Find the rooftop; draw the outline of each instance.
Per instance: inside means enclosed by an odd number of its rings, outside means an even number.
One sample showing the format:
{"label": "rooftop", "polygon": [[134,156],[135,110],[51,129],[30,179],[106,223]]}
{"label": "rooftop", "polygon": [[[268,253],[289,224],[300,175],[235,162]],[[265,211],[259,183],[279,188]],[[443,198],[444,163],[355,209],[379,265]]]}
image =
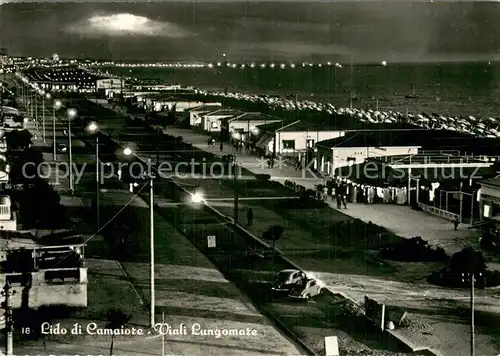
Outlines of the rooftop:
{"label": "rooftop", "polygon": [[213,104],[205,104],[187,110],[187,111],[192,112],[210,112],[222,109],[222,106]]}
{"label": "rooftop", "polygon": [[366,123],[350,117],[342,115],[332,115],[326,119],[323,115],[310,115],[307,120],[286,120],[282,122],[262,125],[259,125],[259,129],[264,131],[273,132],[279,129],[281,132],[307,131],[364,131],[362,130],[369,131],[384,130],[388,131],[393,130],[426,130],[422,128],[414,125],[402,123]]}
{"label": "rooftop", "polygon": [[283,119],[276,117],[257,112],[248,112],[250,113],[245,113],[239,116],[232,119],[232,121],[280,121]]}
{"label": "rooftop", "polygon": [[18,232],[12,231],[4,231],[4,234],[8,234],[9,238],[1,237],[0,240],[0,250],[4,250],[25,248],[27,249],[34,248],[42,246],[33,239],[31,234],[22,234]]}
{"label": "rooftop", "polygon": [[[420,130],[405,129],[397,131],[393,126],[379,126],[379,128],[364,132],[349,133],[340,138],[322,141],[317,144],[326,147],[360,147],[395,146],[420,146],[424,149],[429,150],[454,150],[470,154],[500,156],[500,140],[491,138],[478,138],[452,131],[442,130],[434,130],[418,129]],[[391,124],[377,124],[380,125],[393,125]]]}
{"label": "rooftop", "polygon": [[479,181],[480,184],[483,184],[491,186],[498,187],[500,188],[500,178],[489,178],[491,179],[487,179]]}
{"label": "rooftop", "polygon": [[244,114],[244,113],[238,110],[226,109],[222,108],[224,109],[221,109],[211,112],[207,115],[205,116],[236,116]]}

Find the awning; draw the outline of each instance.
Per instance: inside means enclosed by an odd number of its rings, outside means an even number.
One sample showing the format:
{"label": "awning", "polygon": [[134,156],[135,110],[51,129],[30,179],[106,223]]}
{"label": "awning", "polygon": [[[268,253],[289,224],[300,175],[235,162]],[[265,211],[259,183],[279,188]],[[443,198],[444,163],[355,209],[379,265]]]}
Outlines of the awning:
{"label": "awning", "polygon": [[273,140],[274,136],[273,134],[267,133],[263,133],[256,143],[256,147],[263,149],[265,149],[268,144]]}

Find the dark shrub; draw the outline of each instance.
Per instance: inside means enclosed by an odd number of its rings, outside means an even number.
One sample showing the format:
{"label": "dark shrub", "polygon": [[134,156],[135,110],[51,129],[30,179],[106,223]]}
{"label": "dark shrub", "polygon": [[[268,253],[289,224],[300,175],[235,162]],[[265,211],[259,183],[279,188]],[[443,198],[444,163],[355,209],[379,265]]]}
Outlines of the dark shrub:
{"label": "dark shrub", "polygon": [[500,272],[487,270],[487,267],[481,252],[475,251],[472,247],[468,247],[452,255],[449,268],[444,268],[439,271],[433,272],[428,278],[428,282],[434,284],[447,287],[458,288],[469,288],[471,284],[470,276],[473,272],[475,279],[475,286],[478,288],[491,287],[500,285]]}
{"label": "dark shrub", "polygon": [[272,247],[274,250],[275,244],[275,242],[280,238],[284,231],[284,227],[279,225],[274,225],[269,228],[263,233],[262,238],[267,240],[272,241]]}
{"label": "dark shrub", "polygon": [[448,259],[446,252],[441,247],[434,248],[428,244],[428,242],[419,237],[414,237],[410,239],[403,239],[399,244],[382,249],[379,255],[383,258],[397,261],[408,262],[421,262],[444,261]]}
{"label": "dark shrub", "polygon": [[269,174],[256,174],[255,177],[257,180],[262,181],[269,181],[271,177]]}

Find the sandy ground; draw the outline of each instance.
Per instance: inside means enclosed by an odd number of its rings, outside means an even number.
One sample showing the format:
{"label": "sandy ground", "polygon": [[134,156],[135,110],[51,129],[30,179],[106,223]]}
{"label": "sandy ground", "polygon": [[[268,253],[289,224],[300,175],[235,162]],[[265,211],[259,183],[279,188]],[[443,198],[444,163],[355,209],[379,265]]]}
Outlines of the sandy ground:
{"label": "sandy ground", "polygon": [[[363,296],[367,295],[386,305],[401,307],[408,312],[408,316],[413,325],[407,329],[400,329],[396,331],[418,344],[428,345],[446,355],[470,355],[469,344],[470,327],[468,319],[470,294],[468,290],[454,290],[436,287],[428,284],[422,285],[396,282],[379,278],[372,278],[356,275],[341,275],[328,273],[312,272],[319,278],[334,292],[340,292],[348,295],[361,303],[365,301]],[[483,323],[479,315],[488,314],[494,321],[498,328],[500,324],[500,290],[475,290],[475,307],[478,323]],[[476,349],[477,355],[497,355],[500,351],[499,334],[488,336],[484,331],[485,324],[479,326],[476,335]],[[466,313],[456,312],[460,309]]]}

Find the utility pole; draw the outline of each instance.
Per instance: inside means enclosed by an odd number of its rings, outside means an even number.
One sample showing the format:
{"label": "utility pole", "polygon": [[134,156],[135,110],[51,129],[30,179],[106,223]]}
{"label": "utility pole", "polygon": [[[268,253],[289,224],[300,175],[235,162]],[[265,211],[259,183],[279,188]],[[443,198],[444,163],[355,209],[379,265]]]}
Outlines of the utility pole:
{"label": "utility pole", "polygon": [[71,194],[74,195],[74,190],[73,173],[73,169],[72,148],[72,141],[71,122],[72,118],[68,116],[68,140],[69,160],[69,181]]}
{"label": "utility pole", "polygon": [[13,356],[13,321],[12,310],[13,302],[11,296],[17,293],[11,289],[10,282],[6,281],[4,289],[1,293],[2,296],[5,297],[4,307],[5,311],[5,327],[7,335],[6,340],[6,356]]}
{"label": "utility pole", "polygon": [[100,212],[99,208],[100,204],[100,174],[99,153],[99,132],[97,132],[96,137],[96,214],[97,230],[101,229],[100,228]]}
{"label": "utility pole", "polygon": [[[162,341],[162,352],[161,356],[165,356],[165,333],[163,332],[161,333]],[[162,326],[165,325],[165,320],[164,313],[162,313]]]}
{"label": "utility pole", "polygon": [[239,214],[238,207],[238,198],[239,200],[238,191],[238,179],[237,174],[238,174],[237,170],[237,166],[236,155],[234,155],[233,160],[233,174],[234,194],[234,223],[237,224],[238,222],[238,212]]}
{"label": "utility pole", "polygon": [[464,183],[460,182],[460,193],[459,210],[459,222],[462,223],[463,215],[463,184]]}
{"label": "utility pole", "polygon": [[471,314],[471,341],[470,339],[471,345],[470,344],[471,349],[471,356],[475,356],[475,333],[474,306],[474,290],[475,286],[474,285],[475,281],[474,277],[474,273],[470,273],[471,283],[471,292],[470,296]]}
{"label": "utility pole", "polygon": [[43,134],[43,141],[45,145],[46,143],[46,138],[45,121],[45,96],[43,96],[42,99],[42,116]]}
{"label": "utility pole", "polygon": [[156,135],[156,168],[158,171],[159,167],[159,153],[160,135],[161,132],[159,128],[157,128]]}
{"label": "utility pole", "polygon": [[54,102],[53,105],[53,123],[52,127],[53,131],[53,160],[55,161],[57,160],[56,141],[56,122],[55,124],[56,116],[56,108]]}
{"label": "utility pole", "polygon": [[471,200],[471,211],[470,226],[473,226],[474,220],[474,203],[475,195],[475,191],[472,191]]}
{"label": "utility pole", "polygon": [[33,97],[35,108],[35,116],[34,116],[36,127],[37,133],[38,131],[38,106],[37,102],[38,100],[37,93],[35,92]]}
{"label": "utility pole", "polygon": [[155,247],[154,240],[154,197],[153,193],[154,175],[152,175],[148,178],[150,178],[150,289],[150,325],[153,330],[155,326],[155,270],[154,245]]}

